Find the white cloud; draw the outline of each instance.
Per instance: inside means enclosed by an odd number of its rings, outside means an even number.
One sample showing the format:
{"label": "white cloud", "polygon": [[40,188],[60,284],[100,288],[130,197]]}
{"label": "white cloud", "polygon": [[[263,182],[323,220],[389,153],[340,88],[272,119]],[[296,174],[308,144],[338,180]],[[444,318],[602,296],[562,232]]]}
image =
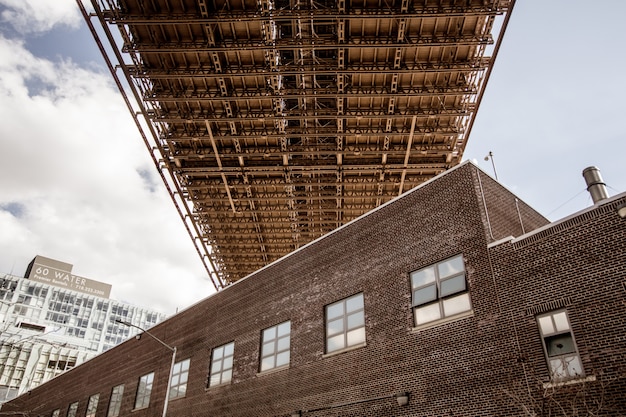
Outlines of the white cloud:
{"label": "white cloud", "polygon": [[167,313],[186,306],[211,292],[211,285],[182,223],[158,178],[146,181],[146,175],[157,177],[156,171],[133,122],[108,74],[90,72],[70,62],[53,62],[33,56],[21,42],[0,37],[0,112],[3,116],[0,132],[0,227],[2,233],[0,240],[0,272],[23,273],[28,262],[37,254],[74,264],[73,273],[113,284],[112,297],[137,304],[153,306]]}
{"label": "white cloud", "polygon": [[75,28],[80,24],[81,18],[78,7],[74,1],[70,0],[0,0],[0,5],[5,7],[1,15],[2,22],[11,26],[17,31],[21,33],[35,33],[47,31],[57,26],[67,26]]}

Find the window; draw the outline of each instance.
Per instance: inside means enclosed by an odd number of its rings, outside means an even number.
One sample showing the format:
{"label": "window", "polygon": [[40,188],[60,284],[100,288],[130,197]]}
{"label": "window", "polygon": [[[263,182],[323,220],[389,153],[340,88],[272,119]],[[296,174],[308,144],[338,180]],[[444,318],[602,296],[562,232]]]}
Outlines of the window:
{"label": "window", "polygon": [[99,398],[99,394],[95,394],[91,396],[90,396],[87,407],[87,409],[85,417],[95,417],[97,409]]}
{"label": "window", "polygon": [[57,409],[52,412],[51,417],[59,417],[60,415],[60,409]]}
{"label": "window", "polygon": [[140,378],[135,401],[135,409],[146,408],[149,404],[151,392],[154,380],[154,371],[152,373],[145,375]]}
{"label": "window", "polygon": [[78,402],[73,402],[75,403],[70,404],[68,409],[67,416],[68,417],[76,417],[78,408]]}
{"label": "window", "polygon": [[170,384],[170,399],[173,399],[185,396],[187,384],[190,365],[190,359],[186,359],[186,360],[176,363],[173,368],[172,377]]}
{"label": "window", "polygon": [[290,356],[290,320],[264,330],[263,329],[262,335],[261,358],[260,370],[263,371],[287,365],[289,364]]}
{"label": "window", "polygon": [[365,343],[365,332],[364,303],[363,294],[361,293],[335,303],[326,306],[326,347],[328,353],[354,346],[360,345]]}
{"label": "window", "polygon": [[213,349],[211,360],[211,367],[210,371],[209,386],[214,386],[230,382],[232,378],[232,373],[234,349],[234,342],[232,342]]}
{"label": "window", "polygon": [[562,310],[537,316],[537,320],[551,376],[553,380],[564,380],[584,376],[584,374],[576,345],[573,336],[572,331],[567,314],[565,310]]}
{"label": "window", "polygon": [[118,417],[120,413],[120,408],[124,389],[124,385],[118,385],[113,388],[110,400],[108,413],[106,417]]}
{"label": "window", "polygon": [[411,281],[415,322],[418,326],[444,318],[453,316],[471,310],[471,305],[465,277],[464,261],[462,255],[459,255],[411,273],[410,275]]}

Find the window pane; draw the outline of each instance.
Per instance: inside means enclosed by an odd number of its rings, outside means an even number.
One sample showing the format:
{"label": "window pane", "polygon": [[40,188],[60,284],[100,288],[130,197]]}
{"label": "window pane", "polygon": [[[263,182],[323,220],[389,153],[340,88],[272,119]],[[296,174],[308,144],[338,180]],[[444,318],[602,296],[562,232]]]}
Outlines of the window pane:
{"label": "window pane", "polygon": [[365,342],[365,329],[366,328],[362,327],[348,332],[347,335],[347,346],[351,346],[363,343]]}
{"label": "window pane", "polygon": [[439,277],[444,278],[464,271],[464,264],[463,259],[461,255],[458,256],[444,262],[440,263],[438,266]]}
{"label": "window pane", "polygon": [[234,352],[234,343],[230,343],[224,346],[224,356],[232,356]]}
{"label": "window pane", "polygon": [[552,376],[552,378],[557,379],[562,379],[566,377],[567,377],[561,358],[558,358],[550,360],[550,365]]}
{"label": "window pane", "polygon": [[553,315],[553,317],[557,332],[558,331],[565,331],[570,329],[569,323],[567,318],[567,314],[563,311]]}
{"label": "window pane", "polygon": [[417,288],[421,286],[435,281],[436,276],[434,267],[430,267],[411,273],[412,288]]}
{"label": "window pane", "polygon": [[577,356],[568,356],[564,358],[565,363],[567,367],[567,372],[571,377],[578,376],[582,376],[584,375],[579,357]]}
{"label": "window pane", "polygon": [[348,329],[354,329],[355,327],[359,327],[364,326],[364,315],[362,311],[359,311],[348,316]]}
{"label": "window pane", "polygon": [[262,349],[263,353],[262,356],[267,356],[273,354],[274,352],[275,345],[274,341],[270,341],[269,343],[264,344]]}
{"label": "window pane", "polygon": [[423,307],[415,308],[415,320],[418,325],[430,322],[441,318],[440,310],[439,307],[439,303],[434,303]]}
{"label": "window pane", "polygon": [[465,291],[466,287],[465,275],[456,275],[458,276],[441,281],[441,296],[444,297],[458,292]]}
{"label": "window pane", "polygon": [[279,351],[283,351],[290,348],[290,341],[289,337],[285,337],[280,339],[279,338],[277,345],[277,350]]}
{"label": "window pane", "polygon": [[221,374],[219,373],[218,373],[210,376],[210,380],[209,385],[212,386],[219,385],[220,383],[220,378]]}
{"label": "window pane", "polygon": [[429,286],[421,288],[421,289],[414,291],[413,295],[413,299],[414,305],[419,305],[427,303],[433,301],[437,299],[436,292],[436,285],[434,284]]}
{"label": "window pane", "polygon": [[276,337],[276,327],[272,327],[263,331],[263,340],[265,341],[273,339]]}
{"label": "window pane", "polygon": [[343,318],[343,317],[339,318],[339,319],[328,322],[327,327],[327,335],[330,336],[344,331]]}
{"label": "window pane", "polygon": [[286,351],[281,353],[276,356],[276,367],[285,365],[289,363],[289,351]]}
{"label": "window pane", "polygon": [[344,337],[343,333],[336,336],[331,337],[327,339],[327,348],[328,352],[331,352],[340,349],[344,348]]}
{"label": "window pane", "polygon": [[262,359],[261,364],[261,371],[262,371],[273,368],[274,366],[274,356],[270,356]]}
{"label": "window pane", "polygon": [[352,312],[358,310],[360,310],[364,308],[363,296],[362,294],[358,294],[358,295],[352,297],[346,300],[346,311],[348,312]]}
{"label": "window pane", "polygon": [[223,369],[225,370],[231,368],[232,368],[233,362],[233,357],[231,356],[223,359]]}
{"label": "window pane", "polygon": [[290,334],[290,321],[278,325],[277,332],[277,337],[279,337]]}
{"label": "window pane", "polygon": [[455,297],[443,300],[443,304],[444,316],[449,316],[457,314],[471,309],[469,294],[465,293]]}
{"label": "window pane", "polygon": [[344,303],[340,302],[335,304],[327,306],[327,319],[332,319],[343,315],[343,304]]}
{"label": "window pane", "polygon": [[558,335],[545,338],[546,346],[549,357],[576,352],[571,334],[567,334]]}
{"label": "window pane", "polygon": [[219,361],[214,362],[212,368],[211,367],[212,373],[217,373],[221,371],[222,369],[222,364],[223,362],[221,360]]}
{"label": "window pane", "polygon": [[538,318],[538,321],[542,334],[547,335],[545,334],[550,334],[555,332],[555,330],[553,325],[551,316],[544,316]]}
{"label": "window pane", "polygon": [[223,355],[224,347],[220,347],[213,350],[213,359],[221,359]]}
{"label": "window pane", "polygon": [[232,378],[232,369],[231,369],[224,371],[222,374],[222,383],[229,382]]}

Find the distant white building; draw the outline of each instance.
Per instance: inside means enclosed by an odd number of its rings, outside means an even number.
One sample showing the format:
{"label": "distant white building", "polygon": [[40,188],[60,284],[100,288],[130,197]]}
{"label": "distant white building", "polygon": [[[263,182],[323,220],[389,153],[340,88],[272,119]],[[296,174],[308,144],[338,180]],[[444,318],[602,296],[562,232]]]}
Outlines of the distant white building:
{"label": "distant white building", "polygon": [[55,376],[103,352],[140,332],[137,328],[117,323],[116,320],[121,320],[147,330],[164,319],[165,315],[152,310],[109,299],[111,285],[71,274],[72,265],[37,255],[30,264],[23,278],[7,274],[0,276],[0,403],[7,401],[49,380]]}

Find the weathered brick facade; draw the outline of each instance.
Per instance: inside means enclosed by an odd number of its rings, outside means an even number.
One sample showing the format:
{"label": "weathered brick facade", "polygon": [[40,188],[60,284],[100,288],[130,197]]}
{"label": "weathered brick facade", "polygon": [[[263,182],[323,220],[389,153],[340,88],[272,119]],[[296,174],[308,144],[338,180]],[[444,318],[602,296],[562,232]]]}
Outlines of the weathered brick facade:
{"label": "weathered brick facade", "polygon": [[[547,413],[548,408],[571,404],[567,393],[586,395],[589,401],[603,397],[600,415],[614,416],[626,409],[625,345],[626,220],[617,216],[617,205],[626,203],[626,195],[617,196],[553,225],[470,163],[465,163],[361,218],[308,245],[154,327],[151,333],[178,349],[177,360],[191,359],[187,396],[169,401],[168,416],[290,416],[298,410],[302,416],[517,416]],[[106,417],[112,387],[125,384],[120,416],[161,416],[172,352],[146,335],[139,340],[130,340],[4,406],[2,412],[20,411],[32,416],[50,416],[56,408],[65,417],[70,403],[79,401],[78,416],[85,416],[89,395],[100,393],[97,417]],[[462,253],[471,302],[471,312],[417,328],[413,317],[410,272]],[[566,308],[586,376],[566,385],[551,384],[535,315]],[[325,353],[325,306],[360,292],[364,296],[366,345],[331,354]],[[259,372],[262,330],[290,319],[290,366],[272,371]],[[235,341],[232,382],[207,389],[212,348]],[[139,376],[155,371],[155,381],[148,408],[133,411]],[[400,407],[393,395],[408,391],[410,403]]]}

